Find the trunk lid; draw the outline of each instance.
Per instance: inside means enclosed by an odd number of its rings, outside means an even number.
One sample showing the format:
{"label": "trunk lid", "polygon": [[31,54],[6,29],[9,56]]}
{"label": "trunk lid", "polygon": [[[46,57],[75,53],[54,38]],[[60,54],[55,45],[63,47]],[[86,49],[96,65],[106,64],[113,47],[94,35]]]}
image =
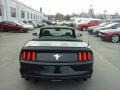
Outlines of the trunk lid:
{"label": "trunk lid", "polygon": [[36,53],[36,60],[34,61],[41,62],[54,62],[56,63],[60,62],[58,63],[62,62],[60,63],[65,62],[63,63],[70,62],[78,62],[78,53],[81,52],[92,52],[90,48],[86,47],[88,46],[87,43],[81,42],[67,42],[61,41],[63,42],[58,41],[60,42],[56,41],[34,41],[36,42],[31,41],[29,42],[24,46],[26,47],[23,47],[23,50],[30,51],[35,51]]}

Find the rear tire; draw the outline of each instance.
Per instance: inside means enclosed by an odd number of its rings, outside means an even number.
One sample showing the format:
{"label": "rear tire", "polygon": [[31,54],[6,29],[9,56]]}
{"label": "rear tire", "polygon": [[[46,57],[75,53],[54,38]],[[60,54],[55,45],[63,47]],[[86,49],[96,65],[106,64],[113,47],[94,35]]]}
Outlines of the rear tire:
{"label": "rear tire", "polygon": [[38,83],[40,81],[37,79],[33,79],[34,81],[34,83]]}
{"label": "rear tire", "polygon": [[27,32],[27,30],[21,29],[20,28],[20,32],[25,33]]}
{"label": "rear tire", "polygon": [[111,39],[112,42],[117,43],[120,39],[120,37],[117,35],[113,35]]}
{"label": "rear tire", "polygon": [[27,81],[29,81],[31,79],[28,77],[23,78]]}
{"label": "rear tire", "polygon": [[0,28],[0,32],[3,32],[3,28]]}
{"label": "rear tire", "polygon": [[73,79],[77,82],[80,82],[82,80],[78,79]]}
{"label": "rear tire", "polygon": [[84,78],[81,80],[86,81],[88,80],[88,78]]}

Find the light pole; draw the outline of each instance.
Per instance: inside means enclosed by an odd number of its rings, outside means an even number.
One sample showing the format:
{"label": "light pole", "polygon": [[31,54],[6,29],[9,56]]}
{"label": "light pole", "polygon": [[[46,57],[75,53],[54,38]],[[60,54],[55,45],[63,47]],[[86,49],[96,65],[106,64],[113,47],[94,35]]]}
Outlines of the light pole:
{"label": "light pole", "polygon": [[104,10],[104,20],[108,19],[107,18],[107,14],[106,16],[107,10]]}

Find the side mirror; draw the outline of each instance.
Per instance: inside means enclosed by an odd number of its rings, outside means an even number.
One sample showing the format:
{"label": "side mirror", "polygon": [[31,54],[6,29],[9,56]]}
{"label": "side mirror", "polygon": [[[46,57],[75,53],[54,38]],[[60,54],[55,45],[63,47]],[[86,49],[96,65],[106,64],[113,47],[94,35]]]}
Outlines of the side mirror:
{"label": "side mirror", "polygon": [[34,36],[38,36],[37,33],[33,33],[32,35]]}

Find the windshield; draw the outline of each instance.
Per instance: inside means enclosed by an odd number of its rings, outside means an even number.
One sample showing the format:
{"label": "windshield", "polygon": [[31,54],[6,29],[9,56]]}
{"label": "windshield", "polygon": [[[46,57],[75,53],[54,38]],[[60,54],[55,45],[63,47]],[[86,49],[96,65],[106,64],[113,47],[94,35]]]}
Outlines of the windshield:
{"label": "windshield", "polygon": [[18,21],[12,21],[15,23],[19,25],[27,25],[25,23]]}
{"label": "windshield", "polygon": [[108,23],[102,23],[98,26],[102,27],[103,26],[108,25]]}
{"label": "windshield", "polygon": [[79,20],[79,21],[76,22],[78,23],[83,22],[81,21],[83,20]]}
{"label": "windshield", "polygon": [[70,22],[74,22],[76,20],[74,19],[70,19]]}
{"label": "windshield", "polygon": [[17,22],[23,25],[26,25],[22,22]]}
{"label": "windshield", "polygon": [[116,24],[114,23],[110,24],[109,24],[104,27],[107,28],[108,28]]}
{"label": "windshield", "polygon": [[82,20],[78,23],[89,23],[90,20]]}

